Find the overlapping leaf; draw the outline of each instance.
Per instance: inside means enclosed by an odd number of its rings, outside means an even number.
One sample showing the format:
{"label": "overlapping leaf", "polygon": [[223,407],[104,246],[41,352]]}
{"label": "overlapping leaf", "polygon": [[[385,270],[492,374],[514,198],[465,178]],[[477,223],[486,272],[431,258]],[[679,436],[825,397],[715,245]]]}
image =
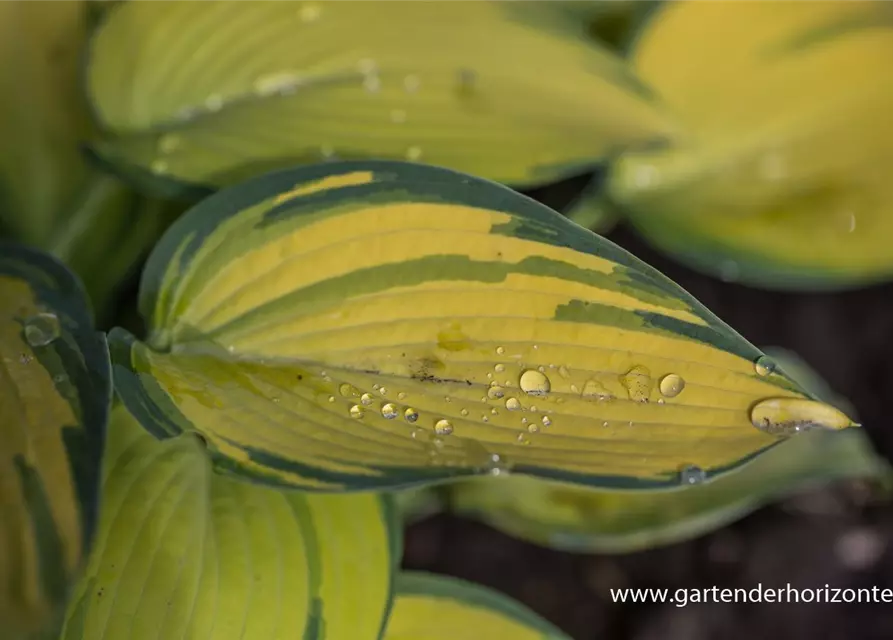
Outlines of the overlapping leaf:
{"label": "overlapping leaf", "polygon": [[71,581],[77,573],[90,540],[96,515],[99,479],[99,463],[111,390],[108,354],[104,337],[94,332],[81,286],[63,266],[45,255],[0,241],[0,443],[0,505],[0,628],[5,639],[31,638],[52,630],[59,618]]}
{"label": "overlapping leaf", "polygon": [[711,476],[734,468],[803,426],[847,427],[852,421],[834,408],[812,400],[795,383],[760,359],[762,355],[675,284],[616,246],[533,201],[493,183],[421,164],[370,162],[330,164],[270,174],[216,194],[189,212],[170,229],[150,258],[141,287],[141,307],[152,332],[146,344],[117,329],[111,333],[118,389],[139,421],[161,438],[192,430],[203,434],[220,466],[276,484],[327,490],[395,487],[505,469],[602,486],[675,485],[680,467],[695,464]]}
{"label": "overlapping leaf", "polygon": [[397,579],[397,596],[386,634],[385,640],[452,640],[458,638],[465,640],[491,640],[495,638],[518,640],[568,640],[566,635],[522,605],[491,589],[454,578],[417,572],[403,572]]}
{"label": "overlapping leaf", "polygon": [[893,129],[890,125],[893,97],[887,60],[893,59],[893,11],[887,3],[858,1],[811,3],[665,3],[643,30],[632,53],[634,68],[689,131],[673,148],[627,155],[614,167],[609,187],[611,197],[626,207],[634,224],[653,244],[706,271],[772,288],[853,286],[889,277],[893,270],[888,238],[893,234],[893,188],[889,179],[893,162]]}
{"label": "overlapping leaf", "polygon": [[390,505],[374,494],[328,496],[276,491],[213,474],[200,441],[189,434],[159,442],[143,430],[122,406],[114,411],[106,449],[102,491],[103,509],[94,552],[69,608],[62,640],[210,638],[217,640],[260,638],[267,640],[321,639],[372,640],[380,637],[390,604],[393,571],[400,558],[400,530]]}
{"label": "overlapping leaf", "polygon": [[672,131],[644,88],[628,72],[624,63],[599,47],[587,33],[585,22],[545,3],[453,2],[378,4],[360,2],[244,3],[218,2],[134,3],[114,7],[92,41],[87,89],[99,119],[109,135],[95,147],[107,160],[154,175],[204,185],[229,184],[267,170],[336,157],[345,159],[382,158],[419,160],[518,185],[542,184],[589,167],[617,149],[665,138]]}

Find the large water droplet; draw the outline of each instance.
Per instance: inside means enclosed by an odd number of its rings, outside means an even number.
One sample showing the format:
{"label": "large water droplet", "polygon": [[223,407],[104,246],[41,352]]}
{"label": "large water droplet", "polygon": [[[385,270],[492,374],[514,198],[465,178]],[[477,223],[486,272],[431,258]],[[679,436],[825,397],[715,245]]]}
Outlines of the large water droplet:
{"label": "large water droplet", "polygon": [[407,407],[404,412],[404,419],[408,422],[413,423],[417,421],[419,417],[419,414],[417,410],[411,407]]}
{"label": "large water droplet", "polygon": [[59,337],[61,333],[61,325],[59,319],[55,314],[49,313],[39,313],[26,319],[24,323],[24,334],[26,342],[33,347],[40,347],[45,346],[51,343]]}
{"label": "large water droplet", "polygon": [[706,472],[698,466],[692,465],[685,465],[680,471],[680,483],[684,485],[694,485],[702,483],[706,480]]}
{"label": "large water droplet", "polygon": [[855,425],[845,414],[833,406],[820,402],[802,398],[772,398],[759,402],[751,408],[750,416],[752,424],[757,428],[771,435],[788,436],[814,429],[840,430]]}
{"label": "large water droplet", "polygon": [[396,406],[392,403],[387,403],[382,406],[381,411],[382,416],[386,419],[392,419],[396,418],[398,414],[398,410]]}
{"label": "large water droplet", "polygon": [[360,405],[354,405],[350,407],[349,413],[351,417],[356,419],[360,419],[364,416],[365,410]]}
{"label": "large water droplet", "polygon": [[776,365],[774,361],[769,357],[764,355],[759,357],[754,363],[754,367],[756,374],[762,377],[768,376],[775,371]]}
{"label": "large water droplet", "polygon": [[373,396],[369,393],[364,393],[360,398],[360,402],[364,405],[371,405],[373,401]]}
{"label": "large water droplet", "polygon": [[[614,398],[613,394],[600,382],[591,378],[590,380],[586,381],[581,392],[581,397],[585,399],[601,401],[609,400]],[[573,385],[572,390],[575,388]]]}
{"label": "large water droplet", "polygon": [[619,378],[621,383],[627,391],[630,400],[637,402],[647,402],[651,391],[652,381],[649,370],[645,367],[637,364]]}
{"label": "large water droplet", "polygon": [[508,410],[517,410],[521,409],[521,404],[517,398],[509,398],[505,401],[505,405]]}
{"label": "large water droplet", "polygon": [[549,379],[543,372],[533,369],[528,369],[521,374],[519,383],[520,389],[529,395],[542,396],[546,395],[551,390],[551,384]]}
{"label": "large water droplet", "polygon": [[661,378],[659,385],[660,393],[666,397],[674,397],[679,395],[685,387],[685,380],[679,375],[674,373],[670,373]]}
{"label": "large water droplet", "polygon": [[453,431],[453,426],[448,420],[444,419],[439,419],[435,424],[434,428],[437,435],[443,436],[450,435]]}

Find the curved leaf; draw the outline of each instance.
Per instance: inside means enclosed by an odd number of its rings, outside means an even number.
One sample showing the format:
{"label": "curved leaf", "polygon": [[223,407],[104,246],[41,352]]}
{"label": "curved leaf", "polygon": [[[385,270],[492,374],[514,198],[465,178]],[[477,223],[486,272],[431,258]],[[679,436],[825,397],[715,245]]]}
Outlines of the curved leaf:
{"label": "curved leaf", "polygon": [[[753,511],[764,504],[809,486],[842,478],[892,477],[889,465],[875,453],[866,436],[861,431],[851,430],[843,433],[814,432],[802,434],[779,445],[747,467],[709,483],[684,486],[681,490],[632,493],[588,490],[564,484],[517,476],[505,478],[479,479],[451,485],[449,506],[458,513],[477,518],[511,535],[539,544],[569,551],[626,552],[689,539],[716,529]],[[773,347],[765,348],[779,368],[816,396],[845,410],[851,410],[849,403],[835,394],[824,380],[793,352]],[[688,480],[697,481],[697,476],[691,475]]]}
{"label": "curved leaf", "polygon": [[71,583],[89,546],[96,516],[100,458],[111,393],[110,368],[105,337],[94,331],[80,282],[60,264],[44,254],[0,241],[0,443],[0,505],[0,626],[4,638],[16,640],[52,630],[57,623]]}
{"label": "curved leaf", "polygon": [[152,331],[147,345],[116,329],[110,336],[119,392],[139,420],[160,438],[194,430],[203,434],[220,466],[274,484],[325,490],[397,487],[504,469],[602,486],[675,485],[680,467],[694,463],[712,475],[732,469],[780,441],[778,433],[808,426],[847,427],[852,422],[836,409],[809,400],[796,384],[760,361],[761,354],[672,282],[618,247],[535,202],[499,185],[442,169],[404,163],[358,161],[277,172],[219,192],[186,214],[168,232],[149,259],[141,287],[141,309]]}
{"label": "curved leaf", "polygon": [[421,160],[518,185],[533,186],[584,170],[619,148],[665,138],[671,131],[643,87],[628,73],[625,63],[588,39],[584,23],[541,3],[453,2],[385,4],[352,3],[132,3],[116,6],[92,40],[87,91],[108,137],[95,146],[100,155],[132,172],[211,186],[230,184],[268,170],[337,157],[346,159],[381,158]]}
{"label": "curved leaf", "polygon": [[893,232],[893,183],[888,179],[893,167],[893,127],[888,126],[893,99],[887,61],[893,58],[893,8],[887,3],[858,1],[815,3],[665,3],[643,30],[633,51],[634,70],[650,84],[689,131],[684,141],[671,148],[628,154],[613,167],[609,188],[611,198],[626,208],[632,222],[650,242],[697,268],[768,288],[844,288],[888,278],[893,272],[889,240]]}
{"label": "curved leaf", "polygon": [[103,509],[94,552],[70,605],[61,640],[208,638],[219,640],[261,638],[267,640],[378,639],[390,605],[392,573],[400,559],[400,527],[392,507],[376,495],[327,496],[278,491],[226,478],[213,473],[199,439],[188,435],[159,442],[145,432],[122,406],[114,410],[105,453],[102,495]]}
{"label": "curved leaf", "polygon": [[476,479],[455,484],[451,489],[450,507],[457,513],[479,519],[510,535],[541,545],[574,552],[625,553],[689,539],[717,529],[774,500],[810,486],[842,478],[889,476],[889,467],[873,451],[867,438],[858,429],[838,433],[818,431],[799,435],[774,448],[746,467],[708,483],[685,487],[675,491],[624,492],[583,489],[571,485],[522,476]]}
{"label": "curved leaf", "polygon": [[386,633],[385,640],[481,640],[503,639],[520,640],[569,640],[565,634],[519,603],[494,590],[455,578],[419,572],[403,572],[397,578],[397,595]]}

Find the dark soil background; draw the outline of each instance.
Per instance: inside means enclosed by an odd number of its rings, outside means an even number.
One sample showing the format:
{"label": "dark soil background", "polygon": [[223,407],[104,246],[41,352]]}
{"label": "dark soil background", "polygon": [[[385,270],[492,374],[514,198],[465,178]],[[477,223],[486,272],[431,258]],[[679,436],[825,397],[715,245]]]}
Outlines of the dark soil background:
{"label": "dark soil background", "polygon": [[[765,587],[831,588],[893,588],[893,506],[862,483],[851,482],[811,491],[763,509],[723,529],[695,540],[627,555],[577,555],[547,550],[506,536],[482,524],[443,514],[412,525],[406,534],[404,563],[405,567],[445,573],[491,586],[521,601],[578,640],[746,640],[783,638],[787,640],[893,640],[893,604],[711,603],[678,607],[673,604],[616,604],[611,601],[610,588],[755,588],[759,582]],[[780,346],[797,352],[840,393],[852,402],[877,449],[889,460],[893,459],[893,436],[887,406],[893,383],[893,285],[835,294],[799,294],[761,291],[703,276],[655,252],[627,228],[617,228],[608,237],[676,281],[751,342],[759,346]]]}

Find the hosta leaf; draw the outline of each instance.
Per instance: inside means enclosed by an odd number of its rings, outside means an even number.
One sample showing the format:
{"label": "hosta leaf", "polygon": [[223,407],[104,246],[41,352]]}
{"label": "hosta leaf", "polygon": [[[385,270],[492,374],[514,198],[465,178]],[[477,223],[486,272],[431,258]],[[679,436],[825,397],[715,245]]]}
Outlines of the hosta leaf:
{"label": "hosta leaf", "polygon": [[397,595],[384,640],[452,640],[458,638],[465,640],[491,640],[495,638],[517,640],[567,640],[567,636],[521,604],[494,590],[455,578],[418,572],[403,572],[397,578]]}
{"label": "hosta leaf", "polygon": [[78,140],[87,132],[87,111],[83,107],[77,75],[80,51],[85,39],[85,1],[75,0],[67,2],[0,2],[0,95],[0,130],[4,151],[0,158],[0,226],[7,234],[30,244],[45,244],[69,201],[75,197],[86,178],[87,171],[77,147]]}
{"label": "hosta leaf", "polygon": [[628,72],[624,63],[589,39],[584,23],[541,3],[441,2],[389,4],[356,2],[328,3],[134,2],[114,8],[92,41],[87,78],[89,96],[108,135],[95,146],[100,156],[140,172],[203,185],[225,185],[270,169],[317,162],[327,157],[417,159],[518,185],[535,186],[585,169],[619,148],[665,138],[671,130],[645,90]]}
{"label": "hosta leaf", "polygon": [[609,185],[610,196],[627,209],[632,221],[650,242],[698,268],[771,288],[811,287],[836,288],[863,284],[893,275],[888,239],[893,231],[893,187],[889,177],[893,163],[893,128],[888,124],[893,102],[887,60],[893,59],[893,10],[888,3],[855,1],[816,3],[665,3],[641,33],[633,52],[634,67],[689,130],[684,142],[668,148],[627,155],[615,165]]}
{"label": "hosta leaf", "polygon": [[150,257],[141,286],[141,308],[152,332],[146,344],[117,329],[110,336],[119,392],[139,420],[161,438],[192,430],[202,433],[221,467],[277,484],[327,490],[394,487],[511,467],[516,471],[596,485],[648,486],[676,484],[679,467],[694,463],[712,475],[734,468],[777,442],[783,433],[807,426],[847,427],[852,422],[836,409],[812,400],[793,382],[762,361],[760,353],[676,285],[623,250],[539,204],[502,186],[444,169],[405,163],[367,161],[324,165],[269,174],[209,197],[172,226]]}
{"label": "hosta leaf", "polygon": [[[627,552],[692,538],[720,527],[751,512],[767,502],[810,486],[843,478],[890,478],[890,466],[874,452],[866,436],[859,429],[835,433],[819,431],[801,434],[779,445],[746,467],[712,482],[700,484],[697,470],[691,469],[685,478],[691,483],[678,490],[629,493],[591,490],[522,476],[476,479],[451,485],[449,506],[458,513],[480,519],[511,535],[543,545],[571,551]],[[850,409],[848,402],[836,396],[824,380],[793,352],[775,348],[766,348],[779,368],[817,396],[842,408]]]}
{"label": "hosta leaf", "polygon": [[70,606],[61,640],[92,640],[126,638],[133,640],[262,638],[266,640],[376,639],[380,637],[391,599],[392,572],[400,559],[400,528],[391,505],[372,493],[339,496],[277,491],[213,474],[200,440],[189,434],[159,442],[141,428],[122,406],[113,412],[105,453],[102,492],[103,509],[94,551]]}
{"label": "hosta leaf", "polygon": [[95,333],[81,286],[63,266],[47,256],[19,246],[0,242],[0,443],[0,514],[0,627],[4,639],[30,638],[54,630],[71,583],[89,546],[96,515],[100,457],[111,393],[110,368],[104,335]]}
{"label": "hosta leaf", "polygon": [[848,477],[878,477],[889,473],[889,469],[874,453],[866,437],[858,429],[844,432],[810,432],[791,438],[740,470],[709,482],[672,491],[625,492],[584,489],[572,485],[522,476],[473,479],[452,486],[450,505],[457,513],[478,518],[511,535],[542,545],[569,551],[625,552],[653,547],[695,537],[723,526],[782,496],[812,485]]}

